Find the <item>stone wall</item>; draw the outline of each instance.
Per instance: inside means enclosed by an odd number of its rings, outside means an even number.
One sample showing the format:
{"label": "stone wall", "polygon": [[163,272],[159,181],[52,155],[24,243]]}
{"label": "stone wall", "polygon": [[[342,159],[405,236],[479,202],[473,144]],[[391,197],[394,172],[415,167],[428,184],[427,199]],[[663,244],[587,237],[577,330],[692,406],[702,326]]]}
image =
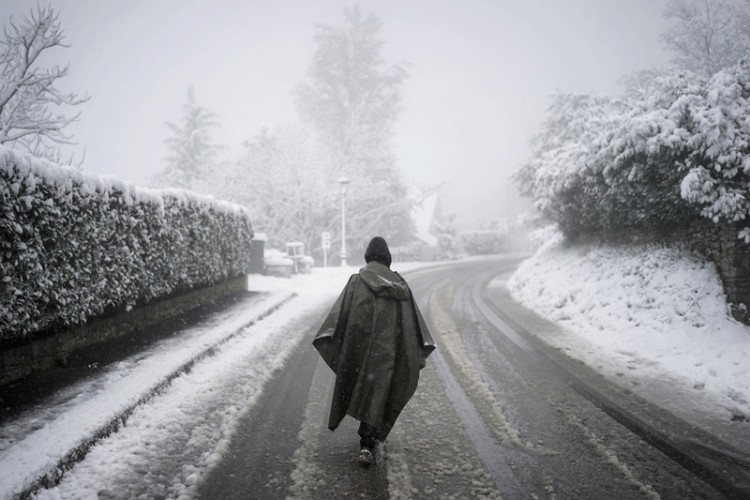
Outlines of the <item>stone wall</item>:
{"label": "stone wall", "polygon": [[734,318],[750,325],[750,317],[748,317],[748,308],[750,304],[750,245],[741,240],[737,236],[740,228],[735,224],[721,226],[712,239],[708,254],[716,264],[722,279],[724,289],[731,312]]}
{"label": "stone wall", "polygon": [[215,286],[194,290],[141,306],[129,312],[122,312],[106,318],[95,319],[84,325],[50,335],[40,336],[30,335],[21,342],[0,344],[0,385],[6,384],[36,372],[41,371],[66,362],[69,355],[76,350],[139,330],[180,315],[199,306],[211,303],[247,289],[247,278],[245,275]]}

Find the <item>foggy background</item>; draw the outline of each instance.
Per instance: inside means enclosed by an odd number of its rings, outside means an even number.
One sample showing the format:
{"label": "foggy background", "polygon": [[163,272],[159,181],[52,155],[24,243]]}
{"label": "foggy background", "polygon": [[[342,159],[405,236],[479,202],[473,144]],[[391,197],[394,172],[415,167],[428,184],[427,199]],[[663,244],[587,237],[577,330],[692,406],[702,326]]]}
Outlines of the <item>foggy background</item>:
{"label": "foggy background", "polygon": [[[658,39],[666,24],[662,15],[667,0],[475,0],[458,2],[447,0],[382,0],[357,2],[365,15],[374,14],[382,20],[383,55],[387,63],[409,62],[411,74],[402,87],[404,109],[397,123],[394,147],[406,183],[423,186],[440,184],[443,211],[456,214],[456,228],[475,228],[484,220],[517,216],[519,201],[507,177],[527,159],[529,140],[541,124],[549,97],[554,91],[617,94],[621,89],[617,79],[631,72],[666,65],[671,58]],[[85,147],[85,172],[109,174],[140,184],[163,167],[168,130],[164,122],[179,120],[189,85],[194,86],[197,103],[215,113],[221,126],[214,139],[233,151],[264,128],[270,129],[297,121],[291,90],[303,80],[314,51],[314,23],[342,26],[344,9],[354,3],[335,0],[297,1],[158,1],[70,0],[49,2],[59,14],[70,49],[52,49],[42,62],[70,63],[69,75],[60,81],[59,88],[92,96],[79,110],[82,118],[67,130],[75,136],[79,156]],[[5,25],[10,15],[21,18],[37,5],[37,1],[5,0],[0,5],[0,17]]]}

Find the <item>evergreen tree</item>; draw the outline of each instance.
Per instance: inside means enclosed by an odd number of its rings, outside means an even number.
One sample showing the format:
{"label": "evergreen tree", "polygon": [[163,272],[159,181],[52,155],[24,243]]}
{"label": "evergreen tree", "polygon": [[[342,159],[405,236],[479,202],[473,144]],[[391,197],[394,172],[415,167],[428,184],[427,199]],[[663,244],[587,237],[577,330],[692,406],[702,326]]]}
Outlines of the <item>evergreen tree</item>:
{"label": "evergreen tree", "polygon": [[218,122],[215,114],[196,103],[193,86],[188,89],[187,100],[183,107],[183,115],[179,124],[166,121],[166,125],[173,134],[165,140],[169,153],[165,159],[165,168],[158,175],[158,183],[164,186],[175,187],[205,191],[205,183],[209,181],[211,173],[215,167],[216,156],[220,148],[213,140],[211,134],[213,129],[218,128]]}

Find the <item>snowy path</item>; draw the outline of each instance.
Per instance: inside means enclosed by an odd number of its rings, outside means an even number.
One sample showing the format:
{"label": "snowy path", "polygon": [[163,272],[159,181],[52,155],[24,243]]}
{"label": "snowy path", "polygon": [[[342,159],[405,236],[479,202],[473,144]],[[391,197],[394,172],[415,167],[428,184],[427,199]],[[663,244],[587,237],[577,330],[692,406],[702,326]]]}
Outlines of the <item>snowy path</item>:
{"label": "snowy path", "polygon": [[[439,357],[434,363],[465,428],[472,429],[471,413],[477,412],[492,435],[476,451],[503,496],[515,498],[532,494],[538,497],[593,498],[607,494],[622,498],[702,498],[715,496],[742,497],[750,494],[750,456],[746,451],[750,443],[748,428],[724,416],[712,426],[705,426],[701,420],[692,421],[659,405],[660,400],[637,397],[638,388],[627,376],[608,379],[575,358],[539,339],[541,319],[516,305],[503,288],[486,289],[494,274],[515,267],[500,259],[494,265],[465,262],[430,279],[411,279],[415,293],[422,296],[450,370],[441,369]],[[455,378],[469,403],[463,403],[451,393],[450,376]],[[691,407],[688,401],[683,401],[683,411]],[[471,406],[468,411],[461,411],[461,405]],[[510,313],[517,323],[508,323]],[[547,334],[554,325],[546,324]]]}
{"label": "snowy path", "polygon": [[[238,411],[226,403],[220,390],[211,388],[211,383],[221,383],[222,377],[230,377],[222,383],[236,385],[229,365],[240,372],[238,363],[252,366],[254,370],[244,370],[250,378],[245,383],[247,392],[258,391],[288,353],[290,339],[276,339],[277,345],[273,346],[274,333],[309,308],[316,309],[333,299],[325,291],[335,290],[351,269],[315,277],[307,276],[293,283],[257,277],[252,284],[268,292],[263,300],[250,298],[176,337],[159,342],[153,347],[115,364],[104,372],[58,392],[40,405],[3,424],[0,428],[0,498],[8,498],[52,482],[85,455],[87,459],[64,476],[61,487],[40,493],[53,496],[75,477],[79,479],[92,461],[88,453],[106,469],[106,463],[113,469],[127,467],[120,454],[149,457],[144,451],[152,448],[154,453],[188,444],[169,439],[178,431],[186,433],[185,422],[193,421],[202,408],[214,406],[218,412],[228,415]],[[188,432],[198,439],[224,430],[210,423],[204,430],[198,425]],[[176,479],[162,477],[154,481],[155,488],[180,488],[175,482],[188,478],[178,475]],[[149,440],[138,435],[143,429],[151,429],[163,439]],[[294,286],[300,286],[308,293],[293,300],[294,306],[283,308],[295,295]],[[192,384],[207,391],[190,395]],[[211,392],[220,394],[220,401],[211,401]],[[131,464],[148,478],[142,467]],[[244,356],[239,362],[231,356]],[[110,443],[124,441],[118,446]],[[97,443],[111,434],[111,438]]]}
{"label": "snowy path", "polygon": [[119,428],[134,410],[159,394],[170,381],[177,379],[195,363],[241,330],[277,308],[291,296],[288,292],[281,292],[259,302],[251,298],[223,314],[221,318],[201,325],[176,338],[160,342],[154,348],[122,361],[101,374],[70,387],[53,396],[44,406],[3,425],[0,431],[0,492],[19,492],[45,474],[55,474],[57,469],[74,460],[73,453],[85,453],[93,442]]}
{"label": "snowy path", "polygon": [[[161,379],[204,351],[211,351],[133,410],[125,426],[95,444],[81,462],[65,473],[59,485],[38,491],[37,498],[384,498],[593,498],[605,494],[623,498],[701,498],[747,492],[746,476],[726,477],[726,472],[747,466],[748,457],[741,451],[744,434],[727,435],[739,422],[726,421],[712,426],[686,420],[638,395],[645,375],[612,376],[617,385],[561,350],[539,340],[557,328],[513,303],[501,282],[490,280],[513,270],[519,259],[477,259],[417,271],[407,275],[440,348],[422,372],[420,387],[378,455],[378,464],[366,471],[356,465],[356,423],[348,418],[334,434],[325,428],[332,377],[309,344],[313,333],[353,269],[335,270],[287,281],[270,280],[262,285],[283,285],[253,308],[229,310],[189,335],[190,341],[161,346],[123,363],[91,386],[68,391],[44,412],[34,412],[1,429],[0,465],[17,468],[15,477],[0,471],[2,498],[12,497],[57,461],[66,450],[116,412],[115,406],[126,407]],[[264,310],[282,303],[271,315],[253,322]],[[670,388],[654,385],[651,398]],[[25,464],[13,465],[16,456],[27,457]],[[102,401],[117,403],[103,412]],[[50,441],[48,448],[39,444],[45,435]]]}
{"label": "snowy path", "polygon": [[190,496],[203,477],[221,458],[234,433],[236,423],[255,403],[265,384],[284,363],[292,351],[289,347],[298,343],[298,338],[276,335],[280,332],[307,331],[304,312],[290,324],[284,311],[284,307],[304,308],[303,299],[282,306],[279,316],[271,316],[245,330],[221,347],[221,351],[197,365],[194,369],[176,379],[162,396],[136,410],[125,428],[93,448],[85,460],[68,473],[61,484],[54,489],[41,492],[38,498],[136,498],[144,495],[149,498]]}

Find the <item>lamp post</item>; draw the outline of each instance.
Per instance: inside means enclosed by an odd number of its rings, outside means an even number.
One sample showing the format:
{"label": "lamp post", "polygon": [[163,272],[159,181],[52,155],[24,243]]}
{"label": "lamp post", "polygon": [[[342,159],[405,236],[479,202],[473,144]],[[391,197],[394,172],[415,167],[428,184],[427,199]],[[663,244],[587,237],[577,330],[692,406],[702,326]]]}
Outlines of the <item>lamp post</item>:
{"label": "lamp post", "polygon": [[341,177],[336,180],[342,186],[341,211],[342,214],[341,219],[341,268],[347,265],[346,259],[347,257],[346,249],[345,218],[346,215],[345,210],[345,203],[347,184],[352,181],[344,176]]}

